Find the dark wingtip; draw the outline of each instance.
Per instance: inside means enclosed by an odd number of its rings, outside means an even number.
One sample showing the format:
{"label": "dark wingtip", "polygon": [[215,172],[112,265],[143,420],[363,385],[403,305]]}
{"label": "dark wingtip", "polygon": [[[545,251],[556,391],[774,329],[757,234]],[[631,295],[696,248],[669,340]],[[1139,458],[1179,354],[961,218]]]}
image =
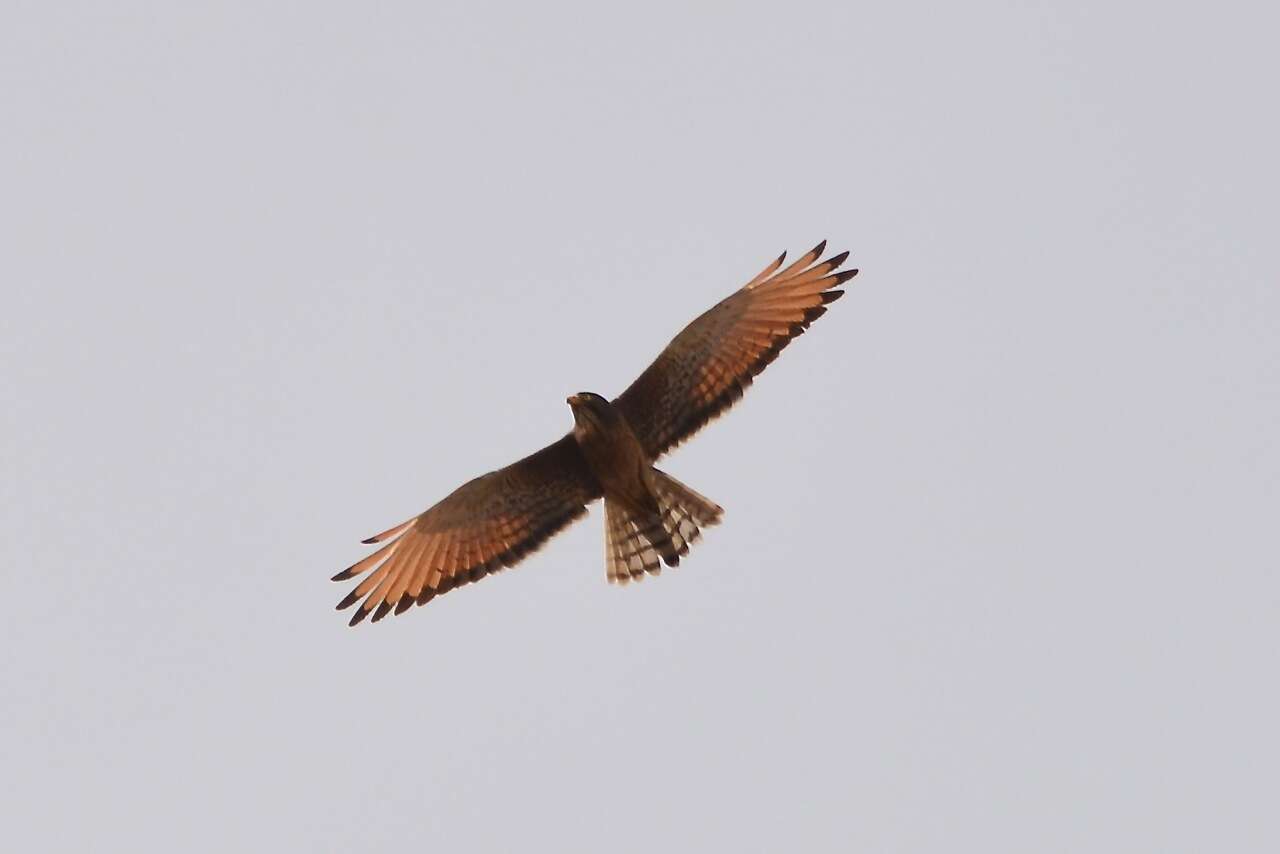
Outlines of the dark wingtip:
{"label": "dark wingtip", "polygon": [[850,252],[846,250],[828,259],[827,263],[831,265],[832,270],[838,269],[847,259],[850,253]]}
{"label": "dark wingtip", "polygon": [[835,301],[844,295],[846,291],[840,290],[830,290],[828,291],[821,292],[820,296],[824,304],[828,304]]}
{"label": "dark wingtip", "polygon": [[811,252],[816,256],[820,257],[826,246],[828,240],[824,239],[817,244]]}
{"label": "dark wingtip", "polygon": [[859,270],[855,268],[837,273],[833,277],[834,281],[831,287],[836,287],[854,277],[858,274]]}
{"label": "dark wingtip", "polygon": [[405,593],[395,607],[395,615],[399,615],[414,605],[416,598]]}
{"label": "dark wingtip", "polygon": [[377,543],[379,540],[377,536],[362,539],[360,543],[368,545]]}
{"label": "dark wingtip", "polygon": [[355,565],[354,565],[341,571],[332,577],[330,581],[342,581],[347,579],[353,577],[354,573]]}
{"label": "dark wingtip", "polygon": [[369,610],[362,607],[358,609],[349,622],[349,627],[354,627],[364,620],[369,614]]}
{"label": "dark wingtip", "polygon": [[352,605],[360,598],[356,590],[352,590],[336,607],[336,610],[344,610]]}
{"label": "dark wingtip", "polygon": [[391,610],[393,606],[390,602],[384,600],[378,607],[374,613],[372,618],[372,622],[375,623],[383,619]]}

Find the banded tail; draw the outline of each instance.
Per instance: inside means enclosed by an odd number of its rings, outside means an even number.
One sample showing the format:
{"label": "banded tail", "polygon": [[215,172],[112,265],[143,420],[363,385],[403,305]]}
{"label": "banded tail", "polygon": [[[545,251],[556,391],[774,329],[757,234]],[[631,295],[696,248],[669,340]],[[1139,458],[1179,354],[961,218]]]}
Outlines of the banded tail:
{"label": "banded tail", "polygon": [[699,537],[701,527],[719,524],[723,511],[720,506],[666,474],[653,467],[649,484],[655,503],[654,510],[640,511],[611,498],[605,500],[606,550],[605,561],[609,583],[625,583],[643,578],[645,573],[659,574],[662,562],[674,567]]}

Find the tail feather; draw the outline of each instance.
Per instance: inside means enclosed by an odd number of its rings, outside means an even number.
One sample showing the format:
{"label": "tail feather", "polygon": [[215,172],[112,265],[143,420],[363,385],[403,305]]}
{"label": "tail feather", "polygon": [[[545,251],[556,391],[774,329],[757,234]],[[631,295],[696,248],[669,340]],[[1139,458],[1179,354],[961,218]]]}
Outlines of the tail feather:
{"label": "tail feather", "polygon": [[651,486],[658,512],[637,511],[620,502],[606,498],[605,507],[607,576],[611,583],[625,583],[643,578],[646,573],[656,575],[660,573],[662,563],[672,566],[678,565],[680,557],[688,553],[690,545],[700,537],[700,527],[718,524],[724,511],[718,505],[663,472],[652,469]]}
{"label": "tail feather", "polygon": [[[645,573],[658,574],[661,568],[661,560],[670,547],[670,542],[666,535],[659,518],[654,515],[642,515],[616,500],[606,498],[605,507],[607,532],[606,537],[606,563],[608,578],[611,583],[625,583],[643,578]],[[654,541],[665,544],[660,548]]]}

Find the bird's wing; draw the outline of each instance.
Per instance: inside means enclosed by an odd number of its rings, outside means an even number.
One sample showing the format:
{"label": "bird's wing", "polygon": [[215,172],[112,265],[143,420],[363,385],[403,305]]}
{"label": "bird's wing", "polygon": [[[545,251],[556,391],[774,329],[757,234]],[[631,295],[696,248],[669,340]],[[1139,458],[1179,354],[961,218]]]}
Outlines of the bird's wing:
{"label": "bird's wing", "polygon": [[472,480],[418,516],[364,541],[383,544],[378,550],[332,578],[337,582],[369,573],[337,606],[339,611],[361,601],[350,623],[354,627],[372,612],[375,623],[393,609],[397,615],[415,603],[421,605],[436,596],[514,564],[587,511],[585,506],[602,493],[571,433],[562,439],[515,463]]}
{"label": "bird's wing", "polygon": [[846,251],[817,264],[825,248],[825,241],[783,270],[784,253],[747,284],[690,323],[668,345],[639,378],[614,401],[629,422],[646,451],[655,459],[687,438],[738,400],[752,381],[792,339],[801,334],[843,291],[831,290],[854,276],[858,270],[835,272],[849,256]]}

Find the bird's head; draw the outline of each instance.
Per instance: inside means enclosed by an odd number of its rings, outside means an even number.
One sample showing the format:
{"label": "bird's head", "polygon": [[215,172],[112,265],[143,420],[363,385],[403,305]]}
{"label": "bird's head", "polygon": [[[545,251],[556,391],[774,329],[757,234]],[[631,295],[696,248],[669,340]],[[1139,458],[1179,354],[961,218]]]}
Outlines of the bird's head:
{"label": "bird's head", "polygon": [[567,398],[567,402],[572,409],[575,421],[575,432],[584,432],[602,429],[612,421],[614,414],[612,407],[608,400],[597,394],[589,392],[580,392]]}

